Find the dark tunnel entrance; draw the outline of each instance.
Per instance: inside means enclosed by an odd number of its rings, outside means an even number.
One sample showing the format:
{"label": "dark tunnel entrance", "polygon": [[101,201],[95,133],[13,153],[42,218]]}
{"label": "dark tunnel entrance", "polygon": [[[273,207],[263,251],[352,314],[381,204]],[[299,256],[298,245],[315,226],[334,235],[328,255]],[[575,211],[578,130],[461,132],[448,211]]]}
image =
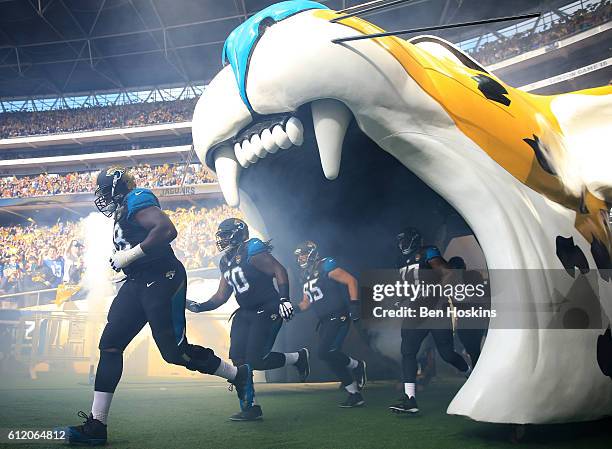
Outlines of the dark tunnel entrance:
{"label": "dark tunnel entrance", "polygon": [[[274,247],[274,255],[286,266],[290,273],[292,299],[297,303],[302,296],[297,267],[293,258],[293,251],[300,242],[310,239],[318,243],[321,257],[334,257],[340,265],[358,278],[362,271],[372,269],[394,269],[397,256],[396,235],[405,226],[414,226],[421,231],[425,243],[439,246],[442,252],[453,237],[473,234],[469,227],[452,206],[394,158],[365,135],[353,120],[345,137],[339,177],[332,181],[325,179],[321,166],[310,114],[300,114],[305,128],[303,145],[270,155],[242,172],[240,183],[241,189],[246,191],[262,217]],[[316,345],[316,319],[313,313],[305,313],[281,331],[276,346],[280,351]],[[353,329],[345,344],[353,348],[361,348],[374,363],[370,363],[373,377],[388,378],[391,370],[398,370],[394,363],[366,346],[367,337]],[[313,380],[324,380],[329,373],[314,359]],[[268,378],[277,381],[286,379],[284,373],[268,373]]]}

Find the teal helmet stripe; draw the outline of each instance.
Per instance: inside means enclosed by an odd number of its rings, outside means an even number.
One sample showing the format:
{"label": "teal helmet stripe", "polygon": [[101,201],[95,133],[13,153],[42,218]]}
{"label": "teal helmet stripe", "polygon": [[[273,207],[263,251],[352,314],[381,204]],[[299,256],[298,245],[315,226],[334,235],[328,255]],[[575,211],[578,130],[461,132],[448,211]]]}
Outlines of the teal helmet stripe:
{"label": "teal helmet stripe", "polygon": [[329,9],[328,7],[316,2],[305,0],[291,0],[277,3],[266,8],[257,13],[248,19],[230,33],[224,44],[222,55],[222,60],[223,64],[229,63],[233,70],[241,97],[244,103],[252,113],[254,112],[246,93],[246,84],[249,61],[255,45],[260,37],[260,25],[267,21],[278,22],[303,11],[313,9]]}

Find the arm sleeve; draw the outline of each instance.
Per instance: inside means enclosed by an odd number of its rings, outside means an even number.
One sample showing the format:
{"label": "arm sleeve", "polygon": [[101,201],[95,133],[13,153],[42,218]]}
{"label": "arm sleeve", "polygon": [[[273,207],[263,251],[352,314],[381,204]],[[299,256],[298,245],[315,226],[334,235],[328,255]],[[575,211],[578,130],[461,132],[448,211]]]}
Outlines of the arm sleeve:
{"label": "arm sleeve", "polygon": [[438,257],[442,257],[440,252],[438,248],[434,246],[431,246],[426,248],[424,253],[425,262],[429,262],[432,259]]}
{"label": "arm sleeve", "polygon": [[324,271],[328,276],[331,271],[332,271],[337,268],[338,268],[338,264],[336,260],[333,258],[325,258],[322,262],[321,267],[322,271]]}
{"label": "arm sleeve", "polygon": [[250,261],[251,257],[266,252],[270,253],[270,249],[268,244],[263,242],[257,238],[252,238],[247,243],[247,261]]}
{"label": "arm sleeve", "polygon": [[149,207],[154,206],[159,208],[160,204],[157,198],[150,190],[144,189],[135,189],[127,195],[126,199],[127,205],[127,209],[128,213],[127,218],[128,220],[132,219],[137,212],[141,210]]}

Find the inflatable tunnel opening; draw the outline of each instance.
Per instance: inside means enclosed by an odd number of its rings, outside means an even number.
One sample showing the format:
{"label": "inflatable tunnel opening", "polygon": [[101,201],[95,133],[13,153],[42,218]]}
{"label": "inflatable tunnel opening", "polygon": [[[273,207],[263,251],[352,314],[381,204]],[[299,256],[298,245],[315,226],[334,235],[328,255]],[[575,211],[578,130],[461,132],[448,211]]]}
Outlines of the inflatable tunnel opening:
{"label": "inflatable tunnel opening", "polygon": [[[318,244],[321,257],[333,256],[341,265],[356,275],[367,269],[395,268],[397,252],[396,236],[404,227],[413,226],[420,230],[426,243],[439,246],[442,253],[453,239],[473,236],[473,232],[454,208],[391,155],[383,150],[360,130],[354,120],[350,125],[344,140],[340,172],[335,180],[326,180],[322,169],[310,114],[301,114],[305,129],[303,144],[270,156],[244,171],[240,183],[241,189],[246,192],[263,220],[266,237],[271,238],[277,256],[295,276],[298,269],[292,255],[296,246],[304,240],[313,240]],[[247,210],[247,220],[252,220]]]}
{"label": "inflatable tunnel opening", "polygon": [[[257,229],[258,220],[264,237],[272,239],[274,254],[288,269],[292,288],[291,293],[294,303],[302,298],[299,271],[292,252],[303,240],[313,240],[318,244],[320,257],[334,257],[340,265],[358,278],[364,271],[374,269],[395,269],[398,255],[396,236],[404,227],[413,226],[421,231],[425,244],[437,245],[446,256],[464,255],[469,268],[485,268],[484,257],[470,228],[452,206],[391,155],[382,149],[362,132],[354,121],[350,125],[344,140],[340,172],[336,180],[329,180],[324,177],[310,113],[300,115],[304,125],[304,141],[302,145],[270,155],[242,173],[240,188],[250,198],[249,207],[244,208],[248,223]],[[356,355],[368,359],[372,378],[394,378],[399,372],[398,358],[399,332],[389,329],[395,338],[388,335],[373,342],[371,332],[366,336],[352,330],[347,340],[366,340],[367,344],[351,344],[351,348],[360,347],[369,352]],[[276,348],[282,350],[311,345],[315,342],[312,331],[316,326],[315,314],[306,314],[293,324],[293,333],[281,332]],[[334,376],[316,359],[312,377],[317,380],[329,380]],[[291,380],[291,375],[270,372],[268,380]],[[294,332],[298,325],[303,332]]]}

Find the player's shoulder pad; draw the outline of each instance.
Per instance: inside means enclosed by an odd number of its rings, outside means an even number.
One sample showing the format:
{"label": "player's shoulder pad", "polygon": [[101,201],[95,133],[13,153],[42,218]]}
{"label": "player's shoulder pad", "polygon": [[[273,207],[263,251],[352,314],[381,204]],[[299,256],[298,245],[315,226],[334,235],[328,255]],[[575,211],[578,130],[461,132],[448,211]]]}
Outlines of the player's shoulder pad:
{"label": "player's shoulder pad", "polygon": [[247,260],[256,255],[266,252],[270,253],[271,249],[269,242],[264,242],[258,238],[251,238],[246,242],[247,256]]}
{"label": "player's shoulder pad", "polygon": [[427,246],[423,248],[423,256],[426,262],[434,258],[438,257],[442,257],[440,250],[435,246]]}
{"label": "player's shoulder pad", "polygon": [[328,257],[321,260],[321,270],[324,272],[328,274],[335,269],[338,268],[338,265],[337,260],[331,257]]}
{"label": "player's shoulder pad", "polygon": [[128,214],[128,219],[132,218],[134,214],[140,210],[153,206],[160,207],[159,201],[152,191],[142,188],[136,188],[129,192],[126,196],[126,203]]}

